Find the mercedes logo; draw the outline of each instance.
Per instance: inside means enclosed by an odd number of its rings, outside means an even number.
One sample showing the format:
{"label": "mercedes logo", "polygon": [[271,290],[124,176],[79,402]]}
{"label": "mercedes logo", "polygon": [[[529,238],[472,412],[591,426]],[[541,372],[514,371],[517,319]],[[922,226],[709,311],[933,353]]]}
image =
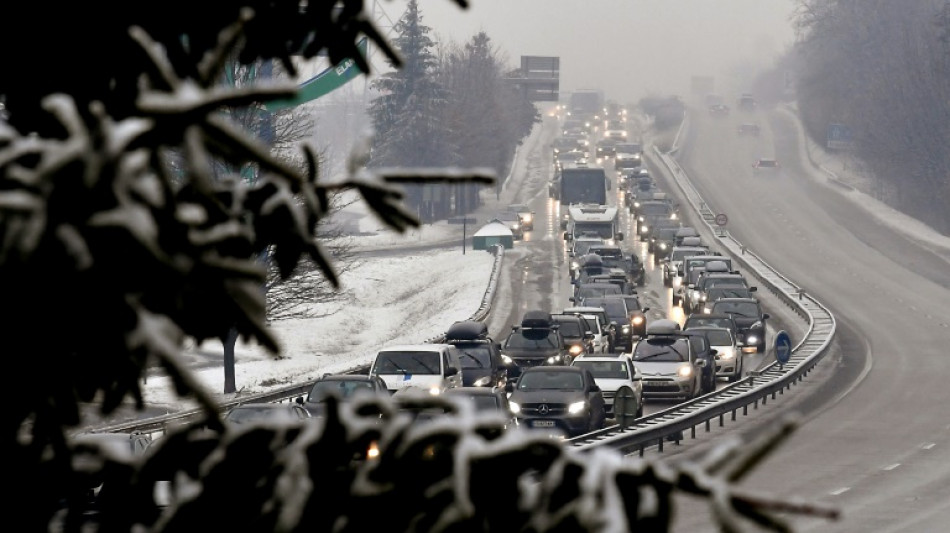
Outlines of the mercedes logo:
{"label": "mercedes logo", "polygon": [[538,413],[542,415],[547,415],[550,411],[550,407],[546,404],[541,404],[538,408]]}

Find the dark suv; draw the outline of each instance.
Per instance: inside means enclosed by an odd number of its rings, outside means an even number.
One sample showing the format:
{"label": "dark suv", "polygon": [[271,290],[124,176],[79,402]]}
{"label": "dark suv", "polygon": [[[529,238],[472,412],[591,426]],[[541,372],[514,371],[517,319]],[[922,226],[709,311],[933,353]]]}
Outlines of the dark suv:
{"label": "dark suv", "polygon": [[739,332],[738,338],[743,342],[742,352],[754,350],[759,353],[764,353],[766,346],[766,330],[767,320],[771,316],[762,307],[759,301],[753,298],[722,298],[713,303],[711,313],[724,313],[732,315],[737,325]]}
{"label": "dark suv", "polygon": [[628,352],[632,350],[634,333],[626,301],[622,295],[608,295],[601,297],[589,297],[584,299],[583,304],[585,306],[604,308],[611,324],[615,327],[616,335],[611,338],[611,342],[608,347],[609,352],[623,351]]}
{"label": "dark suv", "polygon": [[536,367],[526,369],[519,380],[509,399],[510,407],[523,426],[535,429],[558,430],[571,437],[590,432],[604,427],[606,422],[606,408],[603,394],[589,369],[574,366],[562,367]]}
{"label": "dark suv", "polygon": [[551,319],[559,325],[559,331],[563,339],[565,345],[572,359],[580,355],[594,352],[593,343],[594,335],[586,319],[581,316],[573,314],[552,314]]}
{"label": "dark suv", "polygon": [[509,370],[509,378],[519,377],[525,368],[539,366],[566,365],[570,364],[570,358],[559,330],[559,324],[552,319],[550,313],[535,310],[526,312],[520,325],[513,326],[511,332],[501,347],[502,353],[511,359],[513,364]]}
{"label": "dark suv", "polygon": [[500,344],[495,342],[488,334],[487,326],[482,322],[470,320],[453,323],[447,330],[445,343],[454,345],[458,350],[460,359],[463,387],[493,387],[506,388],[508,384],[508,376],[511,362],[502,355]]}

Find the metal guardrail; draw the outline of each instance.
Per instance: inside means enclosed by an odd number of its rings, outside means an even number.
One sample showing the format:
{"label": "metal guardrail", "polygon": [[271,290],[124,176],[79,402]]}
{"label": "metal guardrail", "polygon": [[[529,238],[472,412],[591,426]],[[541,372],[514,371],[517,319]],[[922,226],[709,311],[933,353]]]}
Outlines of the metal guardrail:
{"label": "metal guardrail", "polygon": [[687,429],[695,439],[696,428],[704,424],[707,432],[714,419],[722,426],[728,414],[735,421],[739,411],[746,415],[751,405],[755,409],[803,380],[824,355],[834,336],[836,329],[835,318],[829,310],[756,254],[715,224],[715,213],[703,199],[673,157],[654,148],[654,156],[661,162],[688,202],[730,255],[782,301],[807,321],[808,327],[803,339],[793,349],[789,361],[784,365],[774,362],[759,372],[711,393],[639,419],[626,428],[614,426],[568,440],[573,447],[583,450],[606,446],[628,454],[637,452],[642,456],[647,447],[655,446],[662,453],[666,441],[681,442]]}
{"label": "metal guardrail", "polygon": [[[96,428],[90,431],[100,433],[136,433],[163,434],[167,428],[183,425],[203,417],[205,413],[198,408],[178,413]],[[315,382],[310,382],[289,386],[258,394],[244,396],[240,399],[221,402],[220,407],[222,411],[244,403],[276,403],[288,401],[294,401],[297,397],[306,396]],[[505,247],[496,244],[491,251],[495,256],[488,284],[479,308],[470,318],[470,320],[483,321],[490,314],[497,289],[505,254]],[[355,365],[342,373],[367,373],[369,365]],[[434,343],[445,342],[445,332],[440,335],[423,341],[423,343]]]}

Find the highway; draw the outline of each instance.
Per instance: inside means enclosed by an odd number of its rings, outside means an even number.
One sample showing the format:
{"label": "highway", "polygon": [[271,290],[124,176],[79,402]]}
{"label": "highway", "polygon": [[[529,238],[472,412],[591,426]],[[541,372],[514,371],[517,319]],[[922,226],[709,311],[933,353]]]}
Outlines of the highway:
{"label": "highway", "polygon": [[[843,519],[834,523],[812,518],[795,519],[796,531],[945,532],[950,521],[950,419],[944,409],[950,399],[950,361],[945,352],[950,312],[950,272],[946,257],[887,227],[846,199],[814,169],[801,162],[802,149],[794,120],[779,110],[756,111],[763,130],[760,138],[735,136],[739,116],[715,119],[699,111],[693,112],[678,160],[709,204],[729,216],[731,233],[795,282],[820,298],[834,313],[839,325],[834,351],[826,358],[807,395],[775,403],[759,417],[763,424],[788,411],[800,412],[806,422],[739,486],[753,494],[781,496],[800,501],[814,501],[839,508]],[[706,507],[683,500],[675,531],[713,531]],[[774,156],[784,165],[780,175],[754,176],[750,164],[757,157]]]}

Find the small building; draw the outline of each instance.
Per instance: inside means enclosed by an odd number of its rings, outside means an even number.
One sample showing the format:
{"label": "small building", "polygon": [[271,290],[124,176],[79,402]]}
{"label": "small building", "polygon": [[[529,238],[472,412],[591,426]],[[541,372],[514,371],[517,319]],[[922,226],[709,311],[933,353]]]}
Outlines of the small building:
{"label": "small building", "polygon": [[496,219],[492,219],[478,230],[472,237],[472,250],[488,250],[496,244],[500,244],[509,250],[513,248],[514,240],[512,231],[506,224]]}

